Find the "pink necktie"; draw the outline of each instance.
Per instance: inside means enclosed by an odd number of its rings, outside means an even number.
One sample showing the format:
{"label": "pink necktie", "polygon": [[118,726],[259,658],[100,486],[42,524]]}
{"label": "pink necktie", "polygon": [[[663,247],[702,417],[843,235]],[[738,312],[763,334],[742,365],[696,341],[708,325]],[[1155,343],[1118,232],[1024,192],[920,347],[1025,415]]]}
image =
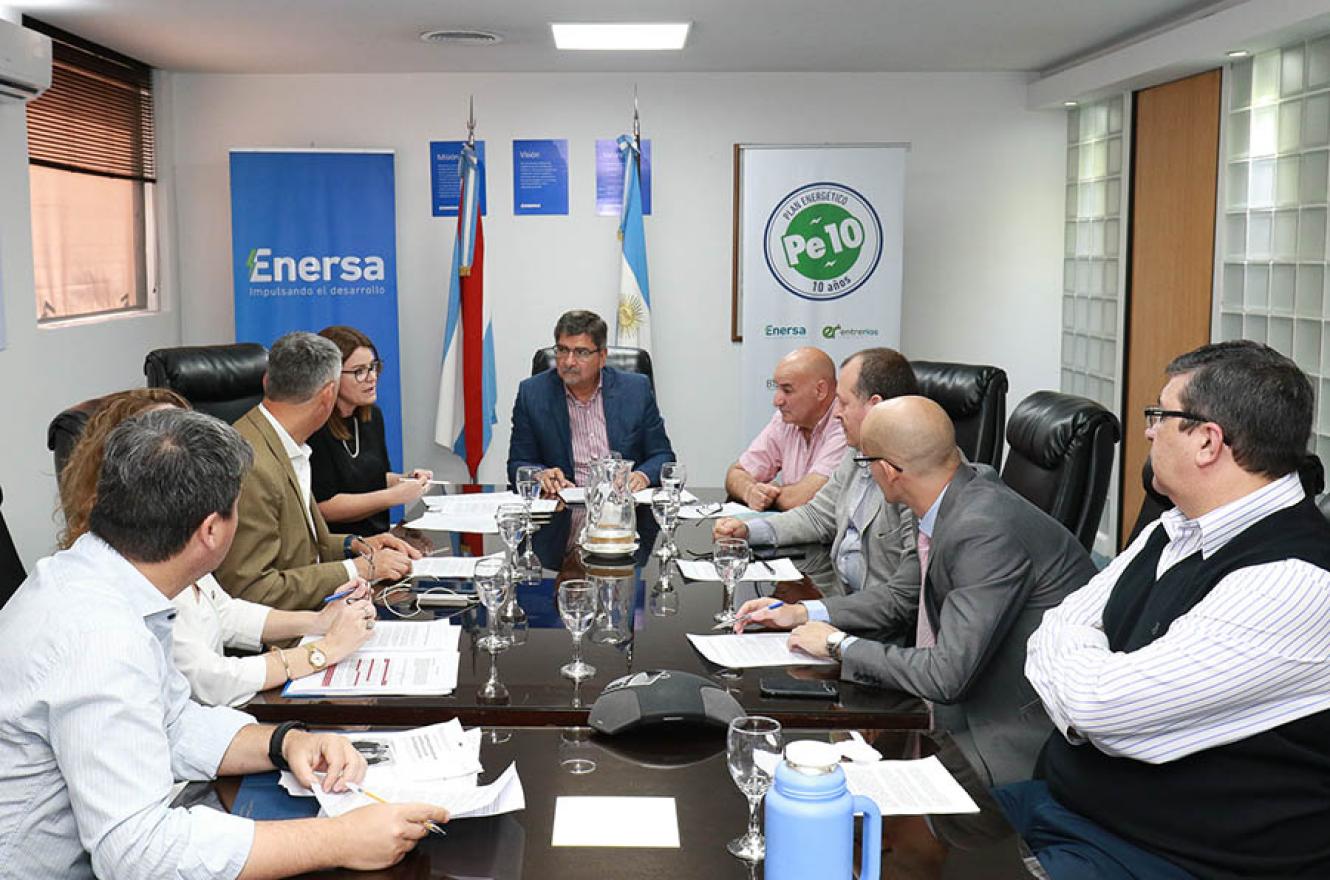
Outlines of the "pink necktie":
{"label": "pink necktie", "polygon": [[931,540],[925,533],[919,532],[917,536],[917,551],[920,567],[921,584],[917,617],[916,638],[915,647],[920,648],[932,648],[936,642],[935,635],[928,620],[925,591],[927,569]]}

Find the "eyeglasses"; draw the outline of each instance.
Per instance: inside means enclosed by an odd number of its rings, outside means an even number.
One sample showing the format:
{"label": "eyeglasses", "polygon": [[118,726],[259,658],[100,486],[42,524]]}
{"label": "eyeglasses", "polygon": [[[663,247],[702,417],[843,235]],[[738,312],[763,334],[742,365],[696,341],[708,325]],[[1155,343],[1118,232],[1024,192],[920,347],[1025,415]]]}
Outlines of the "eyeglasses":
{"label": "eyeglasses", "polygon": [[582,347],[570,348],[560,345],[556,345],[554,349],[557,360],[562,360],[571,355],[578,361],[586,361],[601,350],[600,348],[590,349]]}
{"label": "eyeglasses", "polygon": [[342,375],[352,374],[358,382],[365,382],[372,375],[380,375],[384,367],[384,361],[376,359],[367,364],[351,370],[341,370]]}
{"label": "eyeglasses", "polygon": [[903,473],[904,468],[881,456],[855,456],[853,460],[858,466],[865,467],[871,465],[872,463],[880,461],[884,462],[898,472]]}
{"label": "eyeglasses", "polygon": [[1160,407],[1145,407],[1143,411],[1147,431],[1156,428],[1162,420],[1169,418],[1176,418],[1189,421],[1200,422],[1207,422],[1212,421],[1204,416],[1186,411],[1176,410],[1167,410]]}

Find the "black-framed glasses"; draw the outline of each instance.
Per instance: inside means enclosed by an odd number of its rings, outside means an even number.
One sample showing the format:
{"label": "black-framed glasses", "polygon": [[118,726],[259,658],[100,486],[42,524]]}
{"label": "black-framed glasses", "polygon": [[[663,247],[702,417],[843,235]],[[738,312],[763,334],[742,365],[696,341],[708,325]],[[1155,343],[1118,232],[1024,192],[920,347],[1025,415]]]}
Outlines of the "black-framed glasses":
{"label": "black-framed glasses", "polygon": [[578,361],[585,361],[601,351],[600,347],[592,349],[583,347],[569,348],[558,344],[554,348],[556,359],[561,360],[571,355]]}
{"label": "black-framed glasses", "polygon": [[365,365],[349,370],[341,370],[342,375],[352,374],[356,380],[362,382],[366,381],[371,375],[380,375],[384,367],[384,361],[376,359]]}
{"label": "black-framed glasses", "polygon": [[854,457],[853,461],[861,467],[866,467],[877,461],[883,462],[898,472],[903,473],[905,469],[883,456],[871,456],[863,455]]}
{"label": "black-framed glasses", "polygon": [[1143,411],[1146,429],[1150,430],[1156,428],[1163,419],[1174,418],[1201,423],[1212,421],[1205,416],[1187,411],[1177,410],[1169,410],[1155,406],[1145,407]]}

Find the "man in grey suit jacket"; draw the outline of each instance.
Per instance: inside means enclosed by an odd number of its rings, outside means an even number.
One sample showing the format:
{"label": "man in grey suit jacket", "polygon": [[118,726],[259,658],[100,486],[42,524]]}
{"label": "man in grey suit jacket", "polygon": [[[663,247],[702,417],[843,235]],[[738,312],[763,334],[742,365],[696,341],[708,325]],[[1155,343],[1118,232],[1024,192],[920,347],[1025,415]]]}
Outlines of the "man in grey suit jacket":
{"label": "man in grey suit jacket", "polygon": [[956,447],[951,420],[939,406],[923,397],[902,397],[877,405],[863,422],[863,450],[874,480],[887,500],[907,505],[916,517],[923,584],[913,648],[849,636],[845,630],[875,631],[891,618],[888,611],[869,603],[847,608],[833,599],[825,603],[832,622],[808,621],[808,611],[793,605],[769,613],[762,607],[771,600],[753,600],[741,610],[754,612],[752,621],[795,627],[790,644],[814,655],[840,659],[842,679],[910,692],[934,703],[934,723],[951,731],[974,765],[991,785],[1027,779],[1052,726],[1024,673],[1026,643],[1045,612],[1096,574],[1088,555],[1069,531],[1002,483],[990,467],[964,463]]}
{"label": "man in grey suit jacket", "polygon": [[855,464],[861,426],[867,413],[882,400],[919,393],[916,379],[907,359],[891,348],[871,348],[853,354],[843,362],[838,376],[834,417],[840,420],[850,448],[828,481],[809,502],[791,510],[746,522],[731,518],[720,519],[713,528],[714,537],[743,537],[755,545],[815,543],[831,544],[831,558],[841,587],[851,605],[884,606],[893,622],[887,629],[901,629],[913,625],[919,582],[912,514],[903,506],[884,502],[867,469]]}

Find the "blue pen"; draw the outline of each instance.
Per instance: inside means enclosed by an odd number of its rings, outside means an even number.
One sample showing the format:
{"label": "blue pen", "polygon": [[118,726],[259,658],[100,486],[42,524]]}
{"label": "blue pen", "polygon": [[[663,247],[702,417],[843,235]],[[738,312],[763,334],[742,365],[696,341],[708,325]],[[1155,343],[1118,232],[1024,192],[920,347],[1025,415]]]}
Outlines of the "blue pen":
{"label": "blue pen", "polygon": [[346,590],[340,591],[327,597],[323,600],[323,604],[327,604],[337,599],[346,597],[355,591],[359,586]]}
{"label": "blue pen", "polygon": [[[777,600],[764,608],[758,610],[774,610],[784,606],[786,603],[780,600]],[[755,612],[750,612],[739,617],[737,622],[742,622],[750,619]]]}

